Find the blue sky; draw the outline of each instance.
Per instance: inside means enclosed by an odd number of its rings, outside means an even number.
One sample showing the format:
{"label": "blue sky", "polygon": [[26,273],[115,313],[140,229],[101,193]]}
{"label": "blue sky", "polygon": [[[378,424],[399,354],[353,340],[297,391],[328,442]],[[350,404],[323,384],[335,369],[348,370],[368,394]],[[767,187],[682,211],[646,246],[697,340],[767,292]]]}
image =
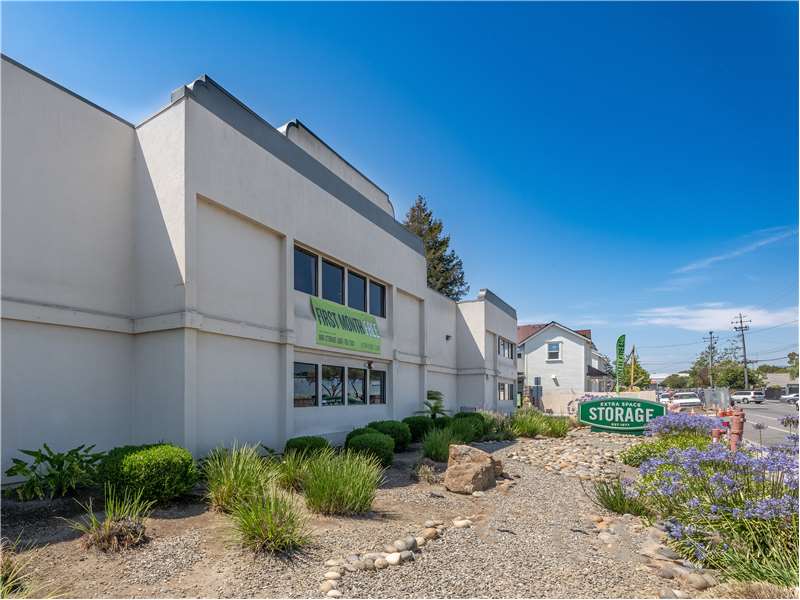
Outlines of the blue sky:
{"label": "blue sky", "polygon": [[135,123],[167,102],[170,91],[206,72],[275,126],[297,116],[391,195],[400,219],[418,193],[424,195],[451,235],[474,292],[486,286],[517,307],[521,323],[556,320],[575,328],[591,327],[599,348],[610,354],[617,335],[625,332],[652,373],[686,367],[701,348],[703,332],[714,328],[724,340],[733,335],[729,322],[740,309],[752,318],[749,352],[756,359],[783,355],[797,345],[798,251],[797,5],[788,3],[286,4],[51,4],[2,3],[2,52]]}

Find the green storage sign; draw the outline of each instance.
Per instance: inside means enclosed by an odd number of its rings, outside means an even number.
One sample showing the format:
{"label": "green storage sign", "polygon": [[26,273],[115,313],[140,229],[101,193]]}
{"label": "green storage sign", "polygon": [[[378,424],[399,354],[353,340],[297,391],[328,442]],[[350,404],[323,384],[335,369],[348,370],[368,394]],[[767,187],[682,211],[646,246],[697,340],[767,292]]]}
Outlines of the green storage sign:
{"label": "green storage sign", "polygon": [[665,414],[665,406],[657,402],[632,398],[611,397],[613,398],[600,398],[581,403],[579,407],[578,417],[580,422],[592,426],[592,431],[609,431],[623,433],[642,434],[648,421]]}
{"label": "green storage sign", "polygon": [[311,297],[311,305],[316,323],[316,344],[376,354],[380,354],[380,335],[377,320],[373,315],[316,297]]}

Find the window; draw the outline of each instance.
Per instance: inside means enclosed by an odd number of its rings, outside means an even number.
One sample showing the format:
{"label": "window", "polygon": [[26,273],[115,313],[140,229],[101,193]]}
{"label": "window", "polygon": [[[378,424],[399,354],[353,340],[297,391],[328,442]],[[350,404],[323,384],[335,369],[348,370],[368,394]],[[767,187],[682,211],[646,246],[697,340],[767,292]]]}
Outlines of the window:
{"label": "window", "polygon": [[322,264],[322,297],[327,300],[342,304],[344,304],[344,269],[340,266],[323,259]]}
{"label": "window", "polygon": [[343,391],[344,377],[344,367],[323,365],[320,385],[321,387],[321,406],[344,405]]}
{"label": "window", "polygon": [[347,302],[349,307],[366,312],[366,278],[348,270],[348,289]]}
{"label": "window", "polygon": [[541,387],[541,377],[539,376],[537,376],[533,378],[534,382],[533,384],[534,386]]}
{"label": "window", "polygon": [[381,317],[386,317],[385,306],[385,301],[386,291],[385,286],[373,281],[369,281],[369,312],[373,315]]}
{"label": "window", "polygon": [[504,338],[498,338],[498,354],[504,358],[513,359],[514,355],[514,344]]}
{"label": "window", "polygon": [[347,400],[347,405],[362,405],[366,403],[365,399],[366,370],[358,368],[348,368],[347,373],[348,373]]}
{"label": "window", "polygon": [[561,342],[548,342],[547,347],[547,360],[561,360]]}
{"label": "window", "polygon": [[369,370],[369,404],[386,404],[386,373],[382,371]]}
{"label": "window", "polygon": [[294,365],[294,407],[308,407],[317,405],[317,365],[313,364],[296,362]]}
{"label": "window", "polygon": [[498,386],[498,399],[499,401],[503,401],[507,400],[506,393],[507,393],[506,384],[504,383],[499,383]]}
{"label": "window", "polygon": [[294,251],[294,289],[300,291],[313,295],[317,295],[317,256],[305,250],[295,246]]}

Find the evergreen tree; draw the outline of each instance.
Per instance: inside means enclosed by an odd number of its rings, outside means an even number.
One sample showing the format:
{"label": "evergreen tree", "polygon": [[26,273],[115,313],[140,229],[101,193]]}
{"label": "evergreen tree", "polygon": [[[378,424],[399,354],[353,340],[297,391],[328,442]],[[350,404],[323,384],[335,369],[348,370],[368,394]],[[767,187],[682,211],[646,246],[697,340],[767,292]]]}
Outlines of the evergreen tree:
{"label": "evergreen tree", "polygon": [[443,225],[441,220],[434,218],[432,212],[428,207],[424,197],[419,196],[407,213],[404,224],[411,232],[422,238],[424,245],[427,262],[427,286],[456,301],[462,299],[469,290],[469,285],[466,283],[462,260],[449,248],[450,236],[443,234]]}

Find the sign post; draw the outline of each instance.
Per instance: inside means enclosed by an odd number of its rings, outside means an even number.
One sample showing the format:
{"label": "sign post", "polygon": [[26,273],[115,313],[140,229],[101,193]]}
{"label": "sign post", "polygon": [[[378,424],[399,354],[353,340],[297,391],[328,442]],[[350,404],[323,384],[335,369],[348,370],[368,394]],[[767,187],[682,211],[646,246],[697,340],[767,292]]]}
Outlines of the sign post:
{"label": "sign post", "polygon": [[600,398],[579,404],[578,418],[580,422],[591,426],[592,431],[603,431],[639,435],[643,434],[646,424],[654,418],[665,415],[665,406],[661,403],[632,398],[614,397],[610,398]]}

